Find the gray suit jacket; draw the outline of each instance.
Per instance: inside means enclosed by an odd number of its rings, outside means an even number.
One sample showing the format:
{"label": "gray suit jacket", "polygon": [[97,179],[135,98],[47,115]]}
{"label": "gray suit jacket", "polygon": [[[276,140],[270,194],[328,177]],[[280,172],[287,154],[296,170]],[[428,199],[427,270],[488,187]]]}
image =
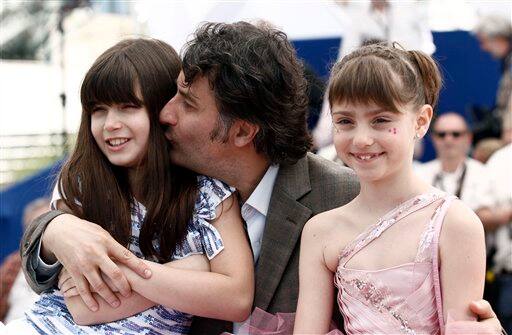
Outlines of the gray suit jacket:
{"label": "gray suit jacket", "polygon": [[58,277],[61,267],[57,268],[54,274],[42,281],[41,278],[37,278],[33,265],[36,264],[38,255],[38,244],[45,229],[49,222],[59,215],[65,213],[58,210],[54,210],[42,215],[37,218],[26,228],[20,243],[20,250],[22,261],[22,269],[26,279],[31,288],[37,293],[39,294],[57,285],[58,281]]}
{"label": "gray suit jacket", "polygon": [[[314,215],[346,204],[356,196],[359,191],[359,185],[355,175],[351,170],[312,154],[309,154],[293,165],[281,165],[271,196],[259,259],[256,269],[256,285],[254,307],[258,307],[271,313],[282,312],[295,312],[298,298],[298,270],[300,243],[300,236],[305,223]],[[43,216],[31,224],[22,240],[22,250],[23,268],[30,285],[36,292],[40,292],[56,284],[56,275],[43,283],[38,283],[30,259],[37,256],[37,244],[49,219]],[[232,323],[224,321],[194,317],[191,334],[217,334],[231,330]],[[335,319],[341,321],[337,306]]]}
{"label": "gray suit jacket", "polygon": [[[256,269],[256,285],[254,307],[258,307],[271,313],[282,312],[295,312],[298,299],[298,272],[300,241],[300,236],[305,223],[314,215],[343,205],[352,200],[359,193],[359,184],[353,171],[338,164],[328,161],[313,154],[309,154],[294,165],[281,165],[272,193],[264,232],[259,260]],[[225,331],[231,331],[232,323],[223,321],[194,317],[191,334],[219,334]],[[334,318],[339,324],[342,320],[336,305]]]}

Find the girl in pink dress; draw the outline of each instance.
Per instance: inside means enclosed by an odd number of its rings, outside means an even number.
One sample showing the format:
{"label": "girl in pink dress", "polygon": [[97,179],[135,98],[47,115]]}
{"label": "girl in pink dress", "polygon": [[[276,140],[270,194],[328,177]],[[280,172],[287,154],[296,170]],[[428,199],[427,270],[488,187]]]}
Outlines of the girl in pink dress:
{"label": "girl in pink dress", "polygon": [[[412,162],[414,144],[428,132],[441,85],[441,76],[434,60],[422,52],[405,50],[392,46],[378,44],[361,48],[347,56],[335,65],[330,78],[329,99],[335,131],[334,142],[339,157],[358,174],[361,185],[359,196],[345,206],[317,215],[307,223],[302,235],[300,265],[299,269],[300,289],[294,332],[298,334],[326,334],[330,328],[333,302],[337,292],[337,301],[344,318],[345,332],[349,334],[441,334],[445,332],[448,319],[471,320],[470,302],[482,298],[485,272],[485,252],[483,227],[477,216],[459,200],[442,192],[423,182],[413,173]],[[457,331],[486,332],[475,322],[469,324],[471,328],[460,328],[461,323],[449,323],[451,328],[460,327]]]}

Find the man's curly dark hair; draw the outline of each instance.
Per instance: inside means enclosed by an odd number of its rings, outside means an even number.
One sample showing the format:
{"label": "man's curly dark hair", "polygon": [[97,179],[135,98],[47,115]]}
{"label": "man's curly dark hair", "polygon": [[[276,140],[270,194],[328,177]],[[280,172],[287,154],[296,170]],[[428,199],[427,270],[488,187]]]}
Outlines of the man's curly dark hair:
{"label": "man's curly dark hair", "polygon": [[259,125],[260,129],[254,140],[256,150],[265,154],[273,164],[292,164],[304,156],[311,146],[311,138],[308,132],[306,120],[308,107],[307,84],[304,74],[302,63],[297,59],[296,54],[285,33],[264,25],[255,25],[245,22],[230,23],[206,23],[196,30],[193,40],[188,43],[183,58],[183,69],[186,84],[190,85],[199,76],[206,76],[215,96],[220,115],[218,127],[211,134],[213,139],[227,140],[227,133],[235,119],[239,119]]}

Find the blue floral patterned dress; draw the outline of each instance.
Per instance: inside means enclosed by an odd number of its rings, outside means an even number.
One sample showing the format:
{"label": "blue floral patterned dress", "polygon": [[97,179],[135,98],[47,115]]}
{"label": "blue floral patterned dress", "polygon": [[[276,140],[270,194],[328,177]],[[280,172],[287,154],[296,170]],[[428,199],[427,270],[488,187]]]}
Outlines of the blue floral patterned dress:
{"label": "blue floral patterned dress", "polygon": [[[26,314],[26,319],[39,334],[114,334],[135,335],[149,334],[153,335],[166,334],[188,334],[193,316],[185,313],[158,305],[130,317],[113,322],[91,326],[80,326],[75,324],[65,304],[63,297],[57,289],[42,294],[40,298]],[[219,181],[208,177],[198,176],[199,195],[196,201],[192,220],[188,226],[188,231],[184,242],[179,246],[174,254],[172,259],[180,259],[195,254],[204,254],[210,259],[214,258],[224,248],[219,232],[208,222],[216,218],[216,208],[220,203],[231,195],[234,190],[227,185]],[[139,203],[133,203],[131,212],[132,224],[132,235],[130,240],[129,249],[140,258],[144,258],[139,247],[139,233],[146,211],[143,205]]]}

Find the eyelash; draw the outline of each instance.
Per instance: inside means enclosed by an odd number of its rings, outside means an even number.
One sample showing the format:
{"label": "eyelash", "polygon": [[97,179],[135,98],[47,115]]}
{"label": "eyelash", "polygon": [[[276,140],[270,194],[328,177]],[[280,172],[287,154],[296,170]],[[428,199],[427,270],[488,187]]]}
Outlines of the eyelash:
{"label": "eyelash", "polygon": [[334,122],[337,124],[344,125],[351,124],[352,122],[351,120],[347,119],[339,119]]}
{"label": "eyelash", "polygon": [[[125,104],[120,106],[122,110],[131,109],[137,109],[141,107],[133,104]],[[106,110],[106,108],[102,106],[97,106],[92,108],[92,113],[101,112]]]}
{"label": "eyelash", "polygon": [[[345,118],[343,118],[336,120],[334,123],[337,125],[345,126],[348,125],[352,125],[353,123],[353,121],[349,119]],[[390,122],[392,121],[386,118],[379,117],[371,121],[371,124],[376,125],[385,124]]]}
{"label": "eyelash", "polygon": [[127,104],[129,105],[124,105],[123,104],[122,109],[135,109],[139,108],[139,106],[131,104]]}
{"label": "eyelash", "polygon": [[384,118],[376,118],[376,119],[371,122],[374,123],[386,123],[391,121],[391,120]]}

